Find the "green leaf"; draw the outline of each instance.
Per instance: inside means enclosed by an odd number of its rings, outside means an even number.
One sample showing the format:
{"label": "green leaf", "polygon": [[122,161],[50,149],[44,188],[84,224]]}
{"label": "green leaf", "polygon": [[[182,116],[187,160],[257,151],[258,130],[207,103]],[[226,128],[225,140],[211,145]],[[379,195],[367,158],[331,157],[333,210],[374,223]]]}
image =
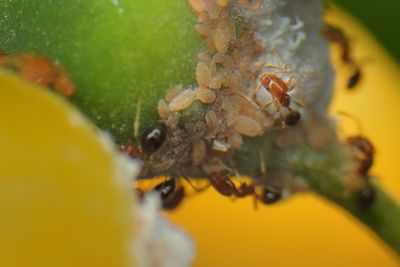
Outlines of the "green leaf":
{"label": "green leaf", "polygon": [[142,98],[140,122],[142,130],[154,123],[158,118],[156,107],[158,99],[162,97],[168,88],[177,84],[188,86],[194,83],[196,56],[202,49],[203,42],[193,28],[197,17],[186,1],[178,0],[112,0],[91,0],[85,1],[73,0],[18,1],[0,0],[0,49],[8,53],[25,52],[32,52],[51,59],[65,67],[77,85],[77,92],[72,101],[101,128],[110,131],[118,142],[125,142],[131,135],[138,101]]}
{"label": "green leaf", "polygon": [[396,0],[383,0],[379,1],[371,0],[335,0],[334,2],[344,8],[358,19],[374,34],[397,61],[400,61],[400,36],[399,32],[400,18],[399,14],[400,6],[400,1]]}

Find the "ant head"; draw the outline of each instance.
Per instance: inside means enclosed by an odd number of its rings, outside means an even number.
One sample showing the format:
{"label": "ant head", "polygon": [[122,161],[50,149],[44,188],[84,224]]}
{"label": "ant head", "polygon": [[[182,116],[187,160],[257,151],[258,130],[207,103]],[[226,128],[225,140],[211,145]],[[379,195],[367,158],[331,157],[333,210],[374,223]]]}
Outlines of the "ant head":
{"label": "ant head", "polygon": [[287,107],[289,107],[291,100],[290,96],[288,96],[290,95],[286,93],[282,93],[279,97],[279,102],[282,106]]}

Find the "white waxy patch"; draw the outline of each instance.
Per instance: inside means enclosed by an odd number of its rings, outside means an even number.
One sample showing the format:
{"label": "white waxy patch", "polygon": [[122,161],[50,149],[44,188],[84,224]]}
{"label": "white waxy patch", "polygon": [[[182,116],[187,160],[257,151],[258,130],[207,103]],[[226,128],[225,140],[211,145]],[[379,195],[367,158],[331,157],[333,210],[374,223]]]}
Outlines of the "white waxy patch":
{"label": "white waxy patch", "polygon": [[169,104],[169,109],[172,111],[180,111],[185,109],[189,107],[193,102],[195,98],[195,93],[194,91],[190,89],[186,89],[186,90],[182,92],[174,98],[172,100]]}
{"label": "white waxy patch", "polygon": [[216,98],[216,94],[213,91],[203,87],[199,87],[196,91],[196,99],[197,99],[203,103],[208,104],[214,102]]}
{"label": "white waxy patch", "polygon": [[203,62],[199,62],[197,65],[196,70],[196,79],[199,86],[206,87],[208,86],[211,79],[211,72],[209,67],[208,64],[207,64]]}
{"label": "white waxy patch", "polygon": [[246,136],[253,137],[261,135],[263,132],[263,130],[259,123],[251,118],[246,116],[239,115],[237,118],[236,122],[233,124],[233,128],[239,133]]}
{"label": "white waxy patch", "polygon": [[213,142],[213,146],[212,146],[215,151],[223,152],[227,152],[229,150],[230,146],[230,144],[226,142],[216,139],[214,139]]}

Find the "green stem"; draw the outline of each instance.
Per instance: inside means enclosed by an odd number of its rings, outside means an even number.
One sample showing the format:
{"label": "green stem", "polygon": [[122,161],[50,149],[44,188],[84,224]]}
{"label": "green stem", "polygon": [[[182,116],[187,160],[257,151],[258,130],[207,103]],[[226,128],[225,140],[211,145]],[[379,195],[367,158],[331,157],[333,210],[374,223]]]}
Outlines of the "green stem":
{"label": "green stem", "polygon": [[360,191],[347,189],[343,182],[343,177],[349,176],[349,164],[351,159],[346,151],[346,146],[336,139],[332,141],[322,149],[316,149],[311,146],[303,139],[294,144],[289,145],[283,148],[278,148],[275,144],[276,132],[256,139],[247,139],[242,150],[235,157],[235,162],[241,162],[235,165],[239,167],[239,173],[258,178],[262,184],[264,179],[260,177],[260,162],[253,159],[261,159],[259,155],[261,150],[265,155],[264,156],[267,172],[265,178],[269,173],[284,172],[289,173],[294,177],[301,177],[311,188],[315,192],[330,201],[343,208],[364,224],[370,229],[382,240],[393,249],[396,254],[400,256],[400,208],[397,202],[377,186],[374,186],[376,192],[375,199],[371,207],[364,209],[360,209],[358,199]]}

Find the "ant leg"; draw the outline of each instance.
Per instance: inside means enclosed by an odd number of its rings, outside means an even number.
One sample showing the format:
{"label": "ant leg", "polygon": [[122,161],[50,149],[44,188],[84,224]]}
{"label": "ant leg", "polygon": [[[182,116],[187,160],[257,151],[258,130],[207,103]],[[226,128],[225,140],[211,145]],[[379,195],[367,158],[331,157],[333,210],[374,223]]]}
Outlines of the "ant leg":
{"label": "ant leg", "polygon": [[192,188],[195,192],[201,192],[205,190],[206,189],[212,185],[210,184],[209,184],[201,188],[197,188],[186,176],[182,175],[182,177]]}
{"label": "ant leg", "polygon": [[296,100],[293,100],[292,98],[292,102],[293,102],[299,106],[303,108],[304,108],[304,104],[303,103]]}
{"label": "ant leg", "polygon": [[257,109],[261,109],[260,106],[251,99],[247,95],[240,91],[235,91],[231,93],[233,94],[237,94],[242,97],[249,103],[254,107]]}
{"label": "ant leg", "polygon": [[260,85],[253,90],[251,94],[251,98],[253,99],[256,94],[260,89],[262,85],[260,82]]}

